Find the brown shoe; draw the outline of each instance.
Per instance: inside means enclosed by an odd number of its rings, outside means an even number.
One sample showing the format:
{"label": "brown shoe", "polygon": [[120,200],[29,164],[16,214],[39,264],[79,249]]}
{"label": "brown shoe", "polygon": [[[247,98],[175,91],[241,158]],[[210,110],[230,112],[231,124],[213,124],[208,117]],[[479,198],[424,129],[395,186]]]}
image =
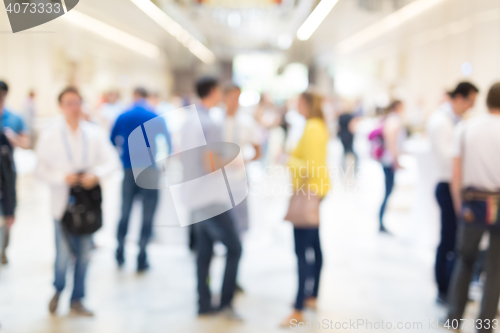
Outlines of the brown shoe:
{"label": "brown shoe", "polygon": [[315,297],[309,297],[304,300],[304,307],[309,308],[307,309],[317,310],[317,298]]}
{"label": "brown shoe", "polygon": [[56,292],[55,294],[49,303],[49,311],[51,314],[55,314],[56,311],[58,306],[59,298],[60,294]]}
{"label": "brown shoe", "polygon": [[4,251],[1,256],[1,263],[2,265],[6,265],[8,264],[8,260]]}
{"label": "brown shoe", "polygon": [[93,317],[94,315],[94,313],[84,307],[81,301],[72,301],[70,307],[70,313],[73,315],[87,317]]}
{"label": "brown shoe", "polygon": [[285,328],[292,328],[292,325],[295,325],[299,323],[302,323],[304,319],[303,316],[302,311],[298,310],[293,310],[295,311],[280,324],[280,327]]}

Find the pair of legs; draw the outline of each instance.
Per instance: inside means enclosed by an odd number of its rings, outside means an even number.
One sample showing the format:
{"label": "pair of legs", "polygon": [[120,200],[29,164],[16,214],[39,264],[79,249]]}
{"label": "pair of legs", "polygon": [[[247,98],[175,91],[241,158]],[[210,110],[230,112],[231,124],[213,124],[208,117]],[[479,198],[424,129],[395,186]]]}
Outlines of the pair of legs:
{"label": "pair of legs", "polygon": [[[483,234],[487,230],[470,225],[462,224],[458,227],[457,242],[457,260],[454,268],[449,291],[449,320],[460,320],[464,313],[468,298],[469,285],[471,281],[474,266],[479,250],[479,245]],[[478,330],[478,332],[492,332],[493,321],[496,316],[500,293],[500,255],[500,230],[490,230],[489,247],[485,264],[486,278],[483,291],[483,295],[479,317],[483,324],[483,328]],[[489,328],[485,323],[490,322]]]}
{"label": "pair of legs", "polygon": [[197,273],[199,304],[199,314],[205,314],[213,311],[212,300],[209,283],[209,269],[213,254],[213,247],[215,242],[220,241],[227,249],[226,263],[219,309],[230,308],[233,298],[236,285],[236,280],[239,262],[242,251],[242,247],[233,221],[229,212],[225,212],[219,215],[198,223],[193,226],[194,230],[195,242],[197,257]]}
{"label": "pair of legs", "polygon": [[71,298],[72,302],[80,301],[85,295],[85,279],[90,256],[90,252],[92,248],[92,242],[91,235],[72,235],[65,231],[60,221],[55,221],[56,260],[55,261],[55,276],[54,285],[58,294],[59,294],[65,289],[67,271],[70,261],[74,261],[74,281],[73,290]]}
{"label": "pair of legs", "polygon": [[148,265],[147,260],[146,248],[152,235],[153,220],[158,201],[158,190],[154,189],[144,189],[136,185],[132,169],[125,169],[122,190],[122,211],[117,233],[118,247],[116,252],[116,256],[119,266],[123,265],[124,261],[124,256],[125,240],[128,230],[130,215],[134,200],[139,195],[142,199],[143,212],[142,217],[142,226],[139,243],[140,252],[138,258],[138,270],[146,269]]}
{"label": "pair of legs", "polygon": [[387,231],[384,225],[383,219],[385,212],[386,206],[389,198],[393,190],[395,178],[395,171],[393,167],[391,166],[383,166],[383,169],[385,177],[385,196],[382,204],[380,209],[379,218],[379,230],[383,232]]}
{"label": "pair of legs", "polygon": [[[304,301],[307,296],[317,298],[318,294],[320,275],[322,267],[322,254],[318,228],[310,229],[304,229],[294,228],[295,251],[296,253],[298,265],[298,290],[294,310],[301,311],[304,307]],[[312,279],[314,281],[314,285],[312,289],[308,294],[306,291],[306,284],[308,279]],[[307,252],[310,248],[314,251],[314,262],[308,262],[307,257]]]}
{"label": "pair of legs", "polygon": [[455,212],[451,195],[449,183],[441,182],[436,186],[436,195],[437,201],[440,207],[441,215],[441,229],[440,242],[437,251],[435,267],[435,275],[438,286],[439,300],[446,301],[447,297],[449,284],[455,259],[455,250],[457,222],[457,218]]}

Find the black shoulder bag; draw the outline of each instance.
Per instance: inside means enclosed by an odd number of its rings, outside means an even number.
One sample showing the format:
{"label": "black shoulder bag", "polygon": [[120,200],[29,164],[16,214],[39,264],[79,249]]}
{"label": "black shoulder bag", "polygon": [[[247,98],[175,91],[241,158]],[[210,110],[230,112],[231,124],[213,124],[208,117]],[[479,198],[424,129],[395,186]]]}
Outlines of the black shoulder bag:
{"label": "black shoulder bag", "polygon": [[[71,188],[66,209],[62,219],[62,225],[71,235],[87,235],[92,234],[102,227],[102,192],[99,184],[92,189],[86,189],[78,185]],[[67,136],[63,129],[63,138],[68,159],[72,162],[73,160]],[[82,129],[83,160],[86,163],[88,155],[87,152],[88,147],[85,136]]]}

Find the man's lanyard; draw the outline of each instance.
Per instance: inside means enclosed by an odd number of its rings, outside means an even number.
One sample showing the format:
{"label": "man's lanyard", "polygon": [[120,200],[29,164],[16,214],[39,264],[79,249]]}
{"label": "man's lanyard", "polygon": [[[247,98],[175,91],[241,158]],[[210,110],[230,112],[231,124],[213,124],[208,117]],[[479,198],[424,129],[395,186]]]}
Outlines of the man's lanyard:
{"label": "man's lanyard", "polygon": [[[63,142],[68,160],[71,164],[74,164],[74,160],[72,152],[69,143],[69,141],[67,133],[63,127],[62,132]],[[88,161],[88,146],[85,134],[82,128],[80,128],[82,139],[82,162],[84,166],[86,166]]]}

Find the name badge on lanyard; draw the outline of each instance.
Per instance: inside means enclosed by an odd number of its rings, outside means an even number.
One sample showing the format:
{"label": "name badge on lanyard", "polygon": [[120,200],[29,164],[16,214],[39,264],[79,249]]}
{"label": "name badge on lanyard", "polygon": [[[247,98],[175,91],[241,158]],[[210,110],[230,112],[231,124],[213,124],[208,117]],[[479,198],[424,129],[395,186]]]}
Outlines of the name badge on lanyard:
{"label": "name badge on lanyard", "polygon": [[[79,172],[83,172],[86,167],[87,167],[88,163],[88,146],[86,138],[84,131],[80,128],[81,133],[82,137],[82,163],[85,167]],[[62,131],[63,142],[68,160],[73,166],[75,162],[73,156],[66,131],[63,128]]]}

